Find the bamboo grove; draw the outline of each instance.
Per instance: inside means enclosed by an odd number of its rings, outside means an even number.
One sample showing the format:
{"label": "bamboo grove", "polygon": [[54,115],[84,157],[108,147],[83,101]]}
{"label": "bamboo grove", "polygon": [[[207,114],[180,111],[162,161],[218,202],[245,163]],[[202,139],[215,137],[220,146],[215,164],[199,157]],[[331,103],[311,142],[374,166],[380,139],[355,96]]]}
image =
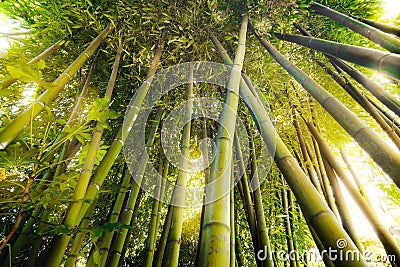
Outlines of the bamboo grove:
{"label": "bamboo grove", "polygon": [[[400,203],[400,26],[399,17],[392,22],[379,21],[380,1],[204,1],[106,1],[88,0],[36,1],[2,1],[1,11],[30,30],[26,33],[4,36],[14,40],[11,48],[0,59],[2,86],[0,90],[0,262],[1,266],[289,266],[400,266],[400,221],[396,217],[390,226],[377,208],[376,197],[364,187],[368,183],[373,184],[382,201],[398,211]],[[359,234],[359,222],[353,217],[354,201],[377,236],[374,245],[380,249],[371,259],[371,243]],[[204,82],[199,74],[202,70],[210,81],[216,77],[226,77],[222,84]],[[314,260],[301,253],[314,250],[320,251],[321,260]],[[169,91],[162,86],[183,78],[183,83]],[[182,73],[169,73],[170,66],[184,66]],[[222,106],[204,104],[197,99],[218,101]],[[148,112],[147,122],[138,126],[143,111]],[[333,257],[325,251],[333,251],[346,257]],[[176,132],[165,125],[182,125]],[[156,99],[155,86],[164,93]],[[364,158],[356,160],[354,151],[361,153]],[[129,146],[141,148],[135,155]],[[196,199],[191,199],[191,192],[196,192]],[[204,168],[195,169],[199,161]],[[153,182],[151,172],[159,178]],[[383,77],[385,82],[379,82],[376,77]],[[140,137],[131,140],[131,133]]]}

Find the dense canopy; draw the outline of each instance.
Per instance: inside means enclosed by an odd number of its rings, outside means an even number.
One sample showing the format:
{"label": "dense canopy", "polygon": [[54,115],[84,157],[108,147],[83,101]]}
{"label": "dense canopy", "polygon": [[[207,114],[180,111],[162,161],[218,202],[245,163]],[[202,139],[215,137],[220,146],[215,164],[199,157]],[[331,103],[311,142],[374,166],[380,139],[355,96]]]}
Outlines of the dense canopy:
{"label": "dense canopy", "polygon": [[[7,266],[286,266],[387,266],[400,266],[400,38],[400,15],[389,21],[382,20],[382,2],[375,0],[342,0],[313,2],[306,0],[263,1],[197,1],[13,0],[0,3],[1,12],[20,23],[13,33],[0,33],[13,44],[0,58],[0,76],[3,82],[0,92],[0,265]],[[370,225],[377,236],[367,237],[362,234],[360,220]],[[336,258],[322,251],[333,251],[354,255]],[[354,215],[359,209],[365,214],[359,221]],[[313,258],[318,250],[323,258]]]}

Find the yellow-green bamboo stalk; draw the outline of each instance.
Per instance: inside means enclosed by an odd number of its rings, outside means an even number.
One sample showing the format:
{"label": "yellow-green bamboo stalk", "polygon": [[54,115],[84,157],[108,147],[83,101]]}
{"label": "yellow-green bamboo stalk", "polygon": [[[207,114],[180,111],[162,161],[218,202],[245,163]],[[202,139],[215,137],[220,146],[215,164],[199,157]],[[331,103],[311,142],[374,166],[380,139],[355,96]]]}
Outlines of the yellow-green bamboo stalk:
{"label": "yellow-green bamboo stalk", "polygon": [[173,195],[174,197],[173,206],[174,204],[171,224],[166,246],[166,253],[169,257],[164,257],[163,262],[163,266],[174,267],[178,266],[180,246],[184,213],[186,190],[186,184],[190,177],[189,162],[190,137],[191,127],[191,121],[193,109],[192,92],[193,94],[193,64],[189,64],[189,70],[187,92],[187,98],[184,123],[186,122],[183,129],[182,136],[181,151],[180,164],[180,168]]}
{"label": "yellow-green bamboo stalk", "polygon": [[75,74],[84,64],[88,59],[97,49],[113,28],[111,23],[102,33],[100,33],[76,60],[55,80],[53,88],[47,90],[43,93],[24,111],[5,128],[0,133],[0,150],[5,148],[28,126],[32,119],[39,115],[46,105],[48,105],[59,93]]}
{"label": "yellow-green bamboo stalk", "polygon": [[229,205],[230,198],[229,193],[231,173],[228,165],[232,159],[232,147],[235,130],[236,114],[239,98],[239,86],[240,82],[245,50],[245,45],[248,19],[247,15],[243,15],[239,37],[238,46],[229,80],[227,86],[228,88],[225,103],[230,109],[224,108],[219,121],[226,127],[219,127],[217,139],[217,149],[218,153],[213,165],[210,177],[210,182],[214,184],[206,189],[206,203],[201,243],[199,266],[229,266],[229,261],[225,260],[230,256],[230,222],[229,209],[226,209]]}

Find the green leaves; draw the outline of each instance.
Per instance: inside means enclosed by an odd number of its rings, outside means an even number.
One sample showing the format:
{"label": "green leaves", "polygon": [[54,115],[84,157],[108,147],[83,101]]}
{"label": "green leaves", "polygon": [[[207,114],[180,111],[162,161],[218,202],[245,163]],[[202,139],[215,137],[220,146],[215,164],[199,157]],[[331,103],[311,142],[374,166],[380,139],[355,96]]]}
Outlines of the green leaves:
{"label": "green leaves", "polygon": [[101,98],[97,98],[92,105],[92,106],[89,111],[89,115],[88,119],[96,121],[101,124],[104,128],[108,129],[110,128],[107,122],[107,119],[113,119],[118,117],[119,113],[113,110],[108,108],[109,103],[109,99],[108,97],[105,97]]}
{"label": "green leaves", "polygon": [[[95,165],[98,165],[105,155],[109,146],[105,145],[101,144],[103,145],[100,145],[97,151],[95,162]],[[86,158],[88,151],[89,151],[90,143],[89,143],[84,146],[83,147],[81,152],[79,156],[79,163],[83,164]]]}

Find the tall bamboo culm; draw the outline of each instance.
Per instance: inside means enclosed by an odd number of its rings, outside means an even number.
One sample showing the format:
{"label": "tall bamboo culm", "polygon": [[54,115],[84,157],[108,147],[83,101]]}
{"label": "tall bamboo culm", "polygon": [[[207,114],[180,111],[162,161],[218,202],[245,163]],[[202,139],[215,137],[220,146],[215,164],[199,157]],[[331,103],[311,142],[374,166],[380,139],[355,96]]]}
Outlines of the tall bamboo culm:
{"label": "tall bamboo culm", "polygon": [[328,92],[282,55],[268,42],[258,35],[253,27],[250,27],[261,43],[278,63],[302,85],[321,105],[324,109],[328,111],[331,115],[357,142],[375,161],[390,177],[400,189],[400,154],[393,149],[376,133],[370,128],[344,105]]}
{"label": "tall bamboo culm", "polygon": [[230,163],[232,159],[232,147],[235,130],[236,116],[239,98],[239,85],[241,78],[241,72],[244,59],[246,38],[248,19],[247,15],[243,15],[239,36],[238,47],[236,53],[234,62],[227,85],[227,93],[225,103],[230,109],[224,108],[220,117],[220,123],[226,127],[219,127],[217,138],[217,147],[218,155],[213,163],[210,175],[210,184],[213,186],[206,187],[206,205],[204,211],[204,222],[202,227],[202,231],[199,266],[215,266],[228,267],[230,262],[226,260],[230,255],[230,211],[225,207],[229,207],[231,179]]}

